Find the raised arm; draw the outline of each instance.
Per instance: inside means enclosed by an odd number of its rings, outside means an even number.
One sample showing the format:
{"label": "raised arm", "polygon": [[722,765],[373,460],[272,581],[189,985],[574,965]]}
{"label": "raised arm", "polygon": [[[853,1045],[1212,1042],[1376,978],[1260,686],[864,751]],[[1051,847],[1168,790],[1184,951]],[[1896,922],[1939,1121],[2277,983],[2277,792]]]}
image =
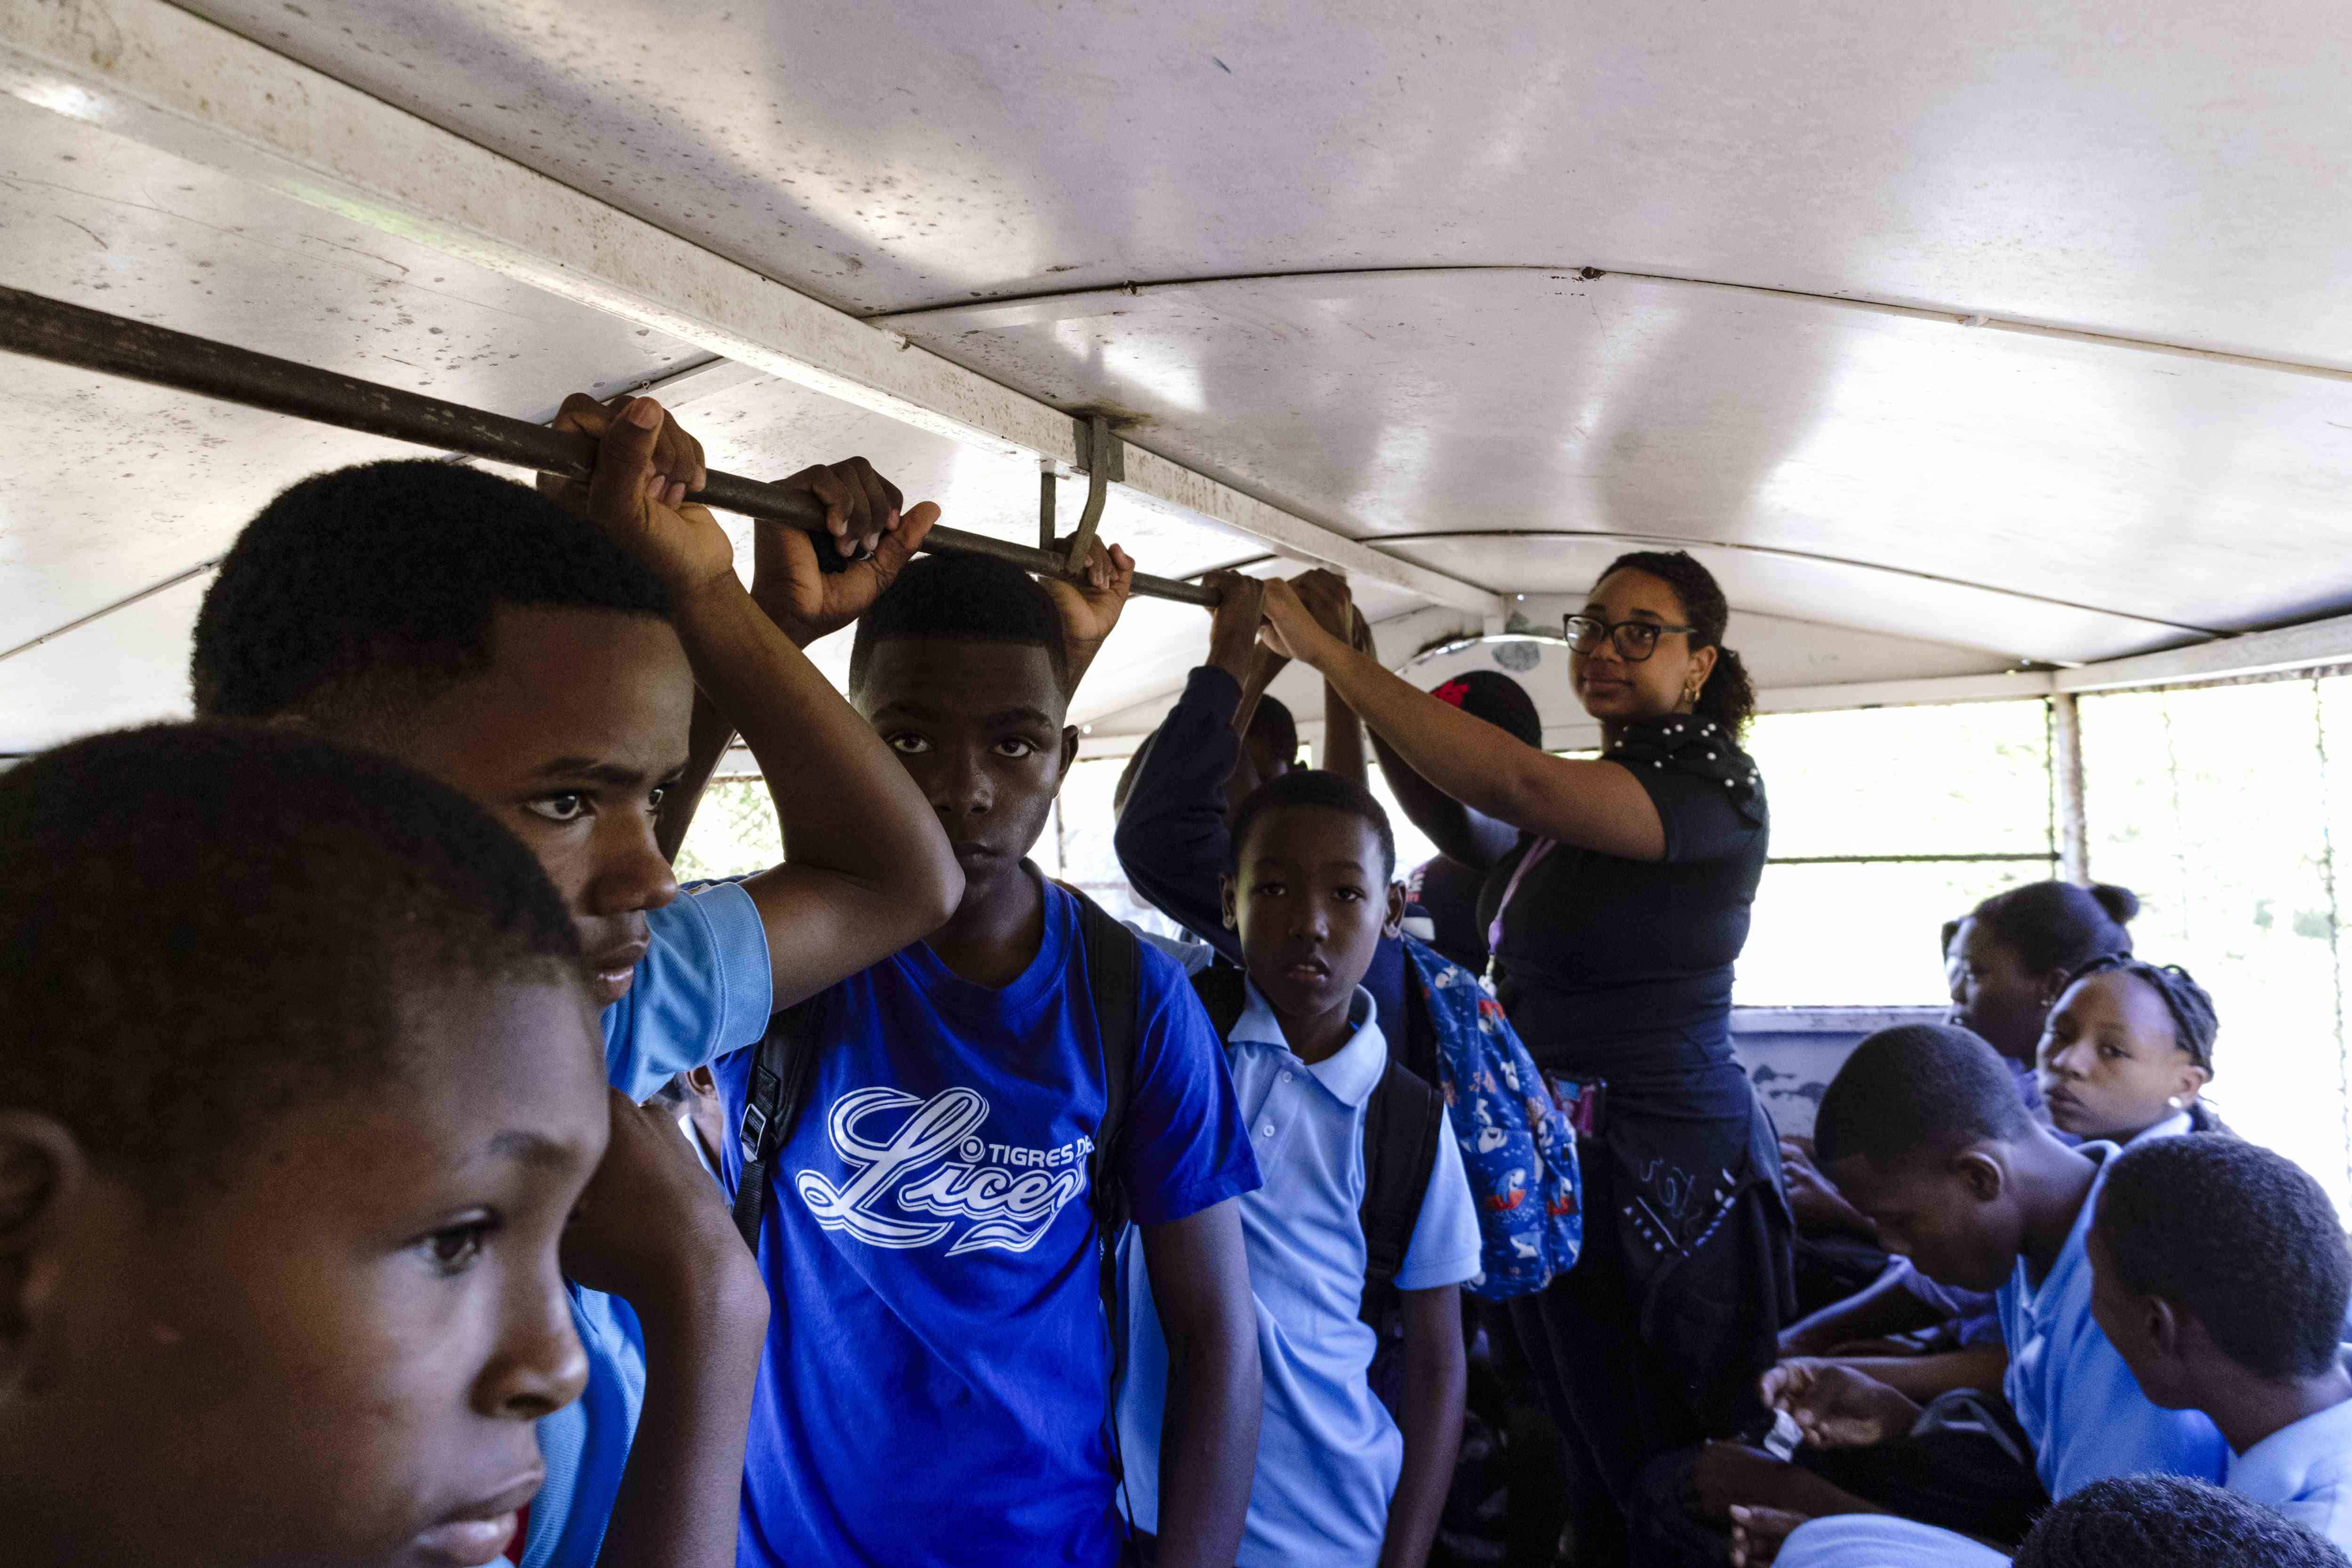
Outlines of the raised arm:
{"label": "raised arm", "polygon": [[[1365,734],[1360,721],[1328,681],[1325,685],[1325,737],[1321,764],[1324,769],[1363,785],[1370,783]],[[1370,626],[1360,609],[1350,605],[1350,645],[1359,650],[1378,658]]]}
{"label": "raised arm", "polygon": [[1233,573],[1216,573],[1206,580],[1223,595],[1212,621],[1209,658],[1190,678],[1185,690],[1135,764],[1126,804],[1114,830],[1114,849],[1130,882],[1154,906],[1239,963],[1238,936],[1223,925],[1219,879],[1229,861],[1226,784],[1244,751],[1231,715],[1252,660],[1258,623],[1259,582]]}
{"label": "raised arm", "polygon": [[[1082,576],[1076,580],[1050,574],[1040,575],[1038,581],[1055,601],[1062,620],[1070,692],[1074,692],[1118,622],[1132,592],[1135,563],[1121,547],[1093,541]],[[1057,541],[1057,548],[1066,552],[1070,540]]]}
{"label": "raised arm", "polygon": [[[748,593],[734,571],[732,543],[707,510],[681,504],[686,491],[702,481],[698,452],[689,472],[657,470],[652,458],[664,412],[651,399],[632,399],[616,416],[588,397],[568,399],[557,424],[599,436],[603,446],[586,501],[590,516],[660,575],[671,590],[673,621],[699,687],[740,733],[761,765],[782,829],[786,863],[745,881],[769,935],[774,1005],[787,1006],[915,942],[944,922],[961,897],[961,876],[935,814],[903,766]],[[898,493],[861,459],[803,470],[783,483],[808,490],[824,503],[838,548],[847,554],[857,539],[894,535],[901,530]],[[937,513],[928,504],[917,511],[925,523]]]}
{"label": "raised arm", "polygon": [[1257,1352],[1255,1319],[1237,1201],[1230,1199],[1169,1224],[1138,1226],[1148,1274],[1170,1356],[1160,1454],[1158,1568],[1231,1568],[1238,1553],[1255,1465],[1262,1408],[1262,1373]]}
{"label": "raised arm", "polygon": [[[812,534],[765,520],[755,521],[752,599],[795,647],[804,650],[819,639],[852,624],[868,609],[920,548],[938,513],[925,504],[902,520],[898,528],[884,534],[870,553],[830,574],[820,569],[816,543]],[[692,722],[688,766],[664,796],[656,837],[665,856],[674,860],[684,842],[709,779],[737,733],[734,724],[704,690],[698,689]]]}
{"label": "raised arm", "polygon": [[1427,784],[1462,805],[1522,831],[1631,859],[1658,862],[1665,857],[1664,827],[1654,804],[1629,771],[1614,763],[1557,758],[1419,690],[1370,658],[1325,632],[1286,583],[1269,584],[1265,598],[1266,635],[1281,650],[1317,668],[1388,748]]}

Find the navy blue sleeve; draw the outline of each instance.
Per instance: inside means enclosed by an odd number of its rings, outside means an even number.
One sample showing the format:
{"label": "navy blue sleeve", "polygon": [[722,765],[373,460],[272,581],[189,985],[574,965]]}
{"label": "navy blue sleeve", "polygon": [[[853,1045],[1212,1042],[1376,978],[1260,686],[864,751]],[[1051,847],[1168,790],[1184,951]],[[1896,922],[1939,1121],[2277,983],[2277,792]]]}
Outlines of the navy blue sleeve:
{"label": "navy blue sleeve", "polygon": [[1240,743],[1231,726],[1242,697],[1239,684],[1226,671],[1205,666],[1192,670],[1183,693],[1157,732],[1135,777],[1113,837],[1116,854],[1131,885],[1153,906],[1207,942],[1235,964],[1241,962],[1238,936],[1223,926],[1219,887],[1229,856],[1224,790],[1239,757]]}

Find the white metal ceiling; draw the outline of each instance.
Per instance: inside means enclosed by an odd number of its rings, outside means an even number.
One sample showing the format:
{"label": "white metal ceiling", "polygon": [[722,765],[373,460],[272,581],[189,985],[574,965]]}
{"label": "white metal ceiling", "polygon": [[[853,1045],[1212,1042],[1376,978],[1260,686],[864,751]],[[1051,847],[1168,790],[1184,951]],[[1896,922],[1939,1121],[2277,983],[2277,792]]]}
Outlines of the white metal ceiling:
{"label": "white metal ceiling", "polygon": [[[793,7],[488,0],[203,0],[196,12],[797,289],[878,316],[921,344],[1064,407],[1109,407],[1142,445],[1350,535],[1397,538],[1395,552],[1502,592],[1572,595],[1629,538],[1690,542],[1722,574],[1766,670],[1832,668],[1845,680],[1991,669],[2014,658],[2087,660],[2352,605],[2339,500],[2352,477],[2352,209],[2331,198],[2352,155],[2352,35],[2320,0],[2056,6],[1977,0],[1930,9],[1839,4],[1762,13],[1686,0],[1633,8],[1307,4],[1063,7],[1034,0]],[[570,385],[629,385],[698,356],[688,345],[15,101],[0,100],[0,280],[516,414],[544,413]],[[390,447],[12,361],[0,389],[0,646],[69,621],[216,554],[243,517],[289,479]],[[772,381],[712,394],[694,411],[724,466],[769,474],[847,444],[937,489],[959,526],[1030,538],[1035,470]],[[177,588],[0,666],[0,752],[174,705],[190,590]],[[1198,612],[1139,605],[1087,709],[1131,721],[1196,657]],[[1238,535],[1135,510],[1106,521],[1167,575],[1259,552]],[[1840,300],[1908,305],[2128,339],[2037,338],[1849,307]],[[2158,351],[2185,346],[2277,363],[2231,363]]]}

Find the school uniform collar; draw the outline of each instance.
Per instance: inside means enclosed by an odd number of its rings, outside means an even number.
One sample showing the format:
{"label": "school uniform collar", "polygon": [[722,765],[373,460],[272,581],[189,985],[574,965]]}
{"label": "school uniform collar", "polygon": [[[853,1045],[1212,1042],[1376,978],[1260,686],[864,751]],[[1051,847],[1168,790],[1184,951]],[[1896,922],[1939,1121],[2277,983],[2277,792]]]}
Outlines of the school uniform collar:
{"label": "school uniform collar", "polygon": [[[1368,990],[1359,984],[1350,1004],[1349,1017],[1355,1031],[1346,1045],[1321,1063],[1303,1064],[1323,1088],[1347,1106],[1361,1107],[1386,1072],[1387,1050],[1384,1037],[1374,1016],[1374,1002]],[[1272,1009],[1253,983],[1245,982],[1246,1006],[1228,1036],[1229,1047],[1254,1047],[1289,1054],[1289,1047]]]}
{"label": "school uniform collar", "polygon": [[2310,1491],[2313,1468],[2323,1462],[2334,1468],[2352,1447],[2352,1401],[2344,1402],[2294,1422],[2252,1445],[2244,1454],[2231,1457],[2225,1482],[2230,1490],[2275,1508],[2293,1501]]}
{"label": "school uniform collar", "polygon": [[2183,1110],[2143,1130],[2126,1142],[2125,1148],[2137,1147],[2145,1142],[2169,1137],[2189,1135],[2193,1131],[2193,1122],[2189,1112]]}

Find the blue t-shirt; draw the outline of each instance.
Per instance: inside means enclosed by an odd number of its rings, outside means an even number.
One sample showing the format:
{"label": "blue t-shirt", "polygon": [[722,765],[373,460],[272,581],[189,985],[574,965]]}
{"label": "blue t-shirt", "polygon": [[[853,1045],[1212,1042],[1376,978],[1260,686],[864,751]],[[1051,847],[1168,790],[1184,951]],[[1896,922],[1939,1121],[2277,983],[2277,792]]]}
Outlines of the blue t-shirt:
{"label": "blue t-shirt", "polygon": [[[1365,1189],[1364,1123],[1368,1104],[1388,1067],[1389,1054],[1368,989],[1357,989],[1351,1039],[1331,1057],[1310,1066],[1290,1051],[1277,1018],[1254,984],[1246,984],[1246,1007],[1228,1035],[1230,1066],[1266,1184],[1240,1200],[1264,1381],[1264,1412],[1239,1568],[1370,1567],[1379,1562],[1403,1456],[1402,1436],[1366,1379],[1379,1341],[1360,1315],[1369,1257],[1360,1213]],[[1129,1506],[1139,1530],[1158,1531],[1158,1470],[1169,1359],[1138,1247],[1122,1258],[1125,1326],[1130,1351],[1118,1409]],[[1479,1275],[1483,1242],[1458,1143],[1449,1131],[1437,1140],[1423,1199],[1393,1284],[1402,1291],[1461,1285]]]}
{"label": "blue t-shirt", "polygon": [[2230,1451],[2211,1420],[2198,1411],[2160,1409],[2146,1397],[2130,1369],[2096,1324],[2091,1310],[2093,1271],[2084,1247],[2100,1194],[2117,1148],[2113,1143],[2093,1142],[2081,1147],[2099,1165],[2064,1247],[2045,1279],[2032,1282],[2021,1257],[1996,1298],[2010,1360],[2003,1390],[2034,1448],[2038,1476],[2053,1500],[2062,1500],[2098,1479],[2149,1472],[2183,1476],[2219,1484],[2224,1479]]}
{"label": "blue t-shirt", "polygon": [[[1083,972],[1076,900],[1046,883],[1043,944],[1034,963],[1002,991],[961,980],[919,942],[822,995],[817,1079],[792,1136],[772,1164],[758,1255],[774,1302],[750,1424],[739,1564],[1075,1565],[1110,1568],[1122,1548],[1105,1429],[1110,1365],[1085,1160],[1107,1100],[1098,1032]],[[1170,1223],[1257,1187],[1258,1174],[1213,1028],[1174,963],[1147,945],[1141,954],[1136,1059],[1116,1173],[1141,1225]],[[740,1122],[754,1052],[719,1063],[716,1075],[730,1123]],[[728,1181],[740,1180],[740,1147],[724,1149]]]}
{"label": "blue t-shirt", "polygon": [[[723,882],[695,891],[647,915],[651,946],[639,964],[630,992],[602,1013],[609,1081],[634,1100],[643,1101],[676,1074],[759,1040],[771,1015],[772,982],[766,931],[753,900],[739,885]],[[522,1568],[593,1568],[621,1481],[643,1398],[646,1359],[637,1317],[625,1300],[572,1285],[571,1290],[574,1324],[587,1359],[588,1379],[582,1398],[538,1423],[537,1435],[548,1478],[530,1507]]]}

